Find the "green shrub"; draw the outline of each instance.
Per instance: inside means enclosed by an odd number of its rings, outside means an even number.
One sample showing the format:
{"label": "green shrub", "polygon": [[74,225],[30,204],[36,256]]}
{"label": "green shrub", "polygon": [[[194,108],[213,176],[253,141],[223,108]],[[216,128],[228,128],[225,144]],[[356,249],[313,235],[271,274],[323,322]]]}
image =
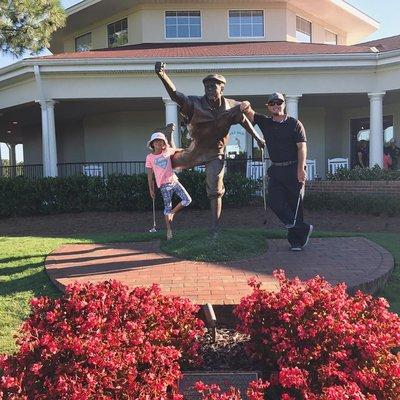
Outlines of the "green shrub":
{"label": "green shrub", "polygon": [[226,191],[224,201],[224,206],[235,206],[239,207],[247,205],[254,199],[256,193],[259,188],[259,182],[247,178],[241,174],[228,174],[225,178],[225,185]]}
{"label": "green shrub", "polygon": [[327,210],[347,212],[351,212],[359,214],[374,215],[378,215],[385,214],[391,216],[400,215],[400,199],[397,197],[392,197],[372,195],[362,194],[346,194],[328,193],[306,192],[306,195],[304,204],[305,208],[312,210]]}
{"label": "green shrub", "polygon": [[[31,179],[22,177],[12,178],[0,178],[0,217],[91,211],[140,211],[152,209],[152,203],[148,190],[147,175],[142,173],[137,175],[110,175],[107,180],[97,177],[79,176]],[[225,179],[226,193],[224,200],[224,206],[240,206],[247,205],[255,196],[258,184],[240,175],[227,175]],[[209,208],[209,201],[206,194],[205,181],[205,173],[194,171],[183,171],[178,177],[193,199],[192,208]],[[159,191],[157,191],[156,202],[156,207],[162,210],[163,204]]]}
{"label": "green shrub", "polygon": [[327,173],[327,180],[344,181],[358,181],[362,180],[367,181],[371,181],[388,180],[386,181],[400,180],[400,170],[395,171],[382,169],[376,164],[373,168],[363,168],[357,167],[353,169],[349,169],[339,168],[335,174]]}
{"label": "green shrub", "polygon": [[[191,207],[201,209],[208,209],[210,206],[210,202],[207,196],[206,189],[206,174],[203,172],[184,170],[178,174],[179,179],[182,184],[186,189],[190,195],[192,199]],[[226,181],[226,177],[224,180]]]}

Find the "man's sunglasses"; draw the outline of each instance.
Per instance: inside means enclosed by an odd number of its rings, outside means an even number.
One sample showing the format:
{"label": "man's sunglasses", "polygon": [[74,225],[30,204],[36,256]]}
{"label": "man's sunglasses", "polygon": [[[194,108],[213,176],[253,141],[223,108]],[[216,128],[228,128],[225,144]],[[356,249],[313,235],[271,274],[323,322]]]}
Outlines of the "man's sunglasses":
{"label": "man's sunglasses", "polygon": [[267,103],[269,105],[267,106],[272,106],[276,105],[280,106],[285,102],[281,100],[276,100],[278,101],[271,101]]}

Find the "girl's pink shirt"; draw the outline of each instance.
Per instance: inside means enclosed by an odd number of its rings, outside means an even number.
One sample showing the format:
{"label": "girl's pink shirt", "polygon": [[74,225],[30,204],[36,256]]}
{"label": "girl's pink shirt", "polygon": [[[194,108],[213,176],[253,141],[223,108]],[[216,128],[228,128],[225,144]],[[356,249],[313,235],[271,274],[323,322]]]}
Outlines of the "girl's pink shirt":
{"label": "girl's pink shirt", "polygon": [[178,179],[174,172],[172,168],[171,157],[175,152],[175,149],[169,147],[161,153],[156,155],[156,154],[151,153],[147,155],[145,164],[146,168],[150,168],[153,169],[156,181],[157,187],[163,186],[163,184],[176,182]]}

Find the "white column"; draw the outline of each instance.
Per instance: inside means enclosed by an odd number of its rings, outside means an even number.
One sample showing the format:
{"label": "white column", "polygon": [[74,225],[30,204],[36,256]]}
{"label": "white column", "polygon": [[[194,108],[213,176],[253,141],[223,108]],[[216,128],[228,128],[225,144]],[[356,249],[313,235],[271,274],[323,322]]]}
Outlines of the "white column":
{"label": "white column", "polygon": [[54,108],[55,102],[52,100],[48,100],[47,103],[48,126],[49,142],[50,166],[50,176],[56,177],[58,175],[57,164],[57,151],[56,136],[55,125]]}
{"label": "white column", "polygon": [[47,100],[45,101],[40,101],[42,120],[42,141],[43,175],[46,176],[57,176],[57,154],[56,141],[55,130],[54,107],[55,102],[52,100]]}
{"label": "white column", "polygon": [[298,119],[298,105],[299,99],[302,95],[296,94],[298,95],[291,95],[287,94],[285,97],[286,105],[286,113],[290,116],[294,118]]}
{"label": "white column", "polygon": [[383,132],[383,97],[385,94],[385,92],[381,92],[377,93],[367,93],[370,100],[370,133],[369,166],[372,167],[376,164],[383,168],[383,147],[384,143]]}
{"label": "white column", "polygon": [[180,147],[181,145],[181,140],[180,127],[178,115],[178,107],[176,103],[169,98],[163,98],[163,103],[164,101],[165,107],[166,125],[170,123],[174,123],[175,125],[175,130],[173,136],[173,137],[176,147]]}

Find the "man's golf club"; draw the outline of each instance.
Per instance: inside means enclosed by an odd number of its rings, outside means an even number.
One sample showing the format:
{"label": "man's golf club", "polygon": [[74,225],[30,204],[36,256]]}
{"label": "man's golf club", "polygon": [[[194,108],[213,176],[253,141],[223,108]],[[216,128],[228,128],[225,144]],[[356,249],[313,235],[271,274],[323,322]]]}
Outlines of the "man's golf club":
{"label": "man's golf club", "polygon": [[151,233],[156,233],[157,231],[156,227],[155,210],[155,200],[153,197],[152,201],[153,209],[153,227],[148,231]]}
{"label": "man's golf club", "polygon": [[304,187],[304,183],[302,183],[299,191],[299,195],[298,197],[296,209],[293,222],[293,226],[295,226],[296,225],[298,212],[299,207],[302,196],[302,191]]}

